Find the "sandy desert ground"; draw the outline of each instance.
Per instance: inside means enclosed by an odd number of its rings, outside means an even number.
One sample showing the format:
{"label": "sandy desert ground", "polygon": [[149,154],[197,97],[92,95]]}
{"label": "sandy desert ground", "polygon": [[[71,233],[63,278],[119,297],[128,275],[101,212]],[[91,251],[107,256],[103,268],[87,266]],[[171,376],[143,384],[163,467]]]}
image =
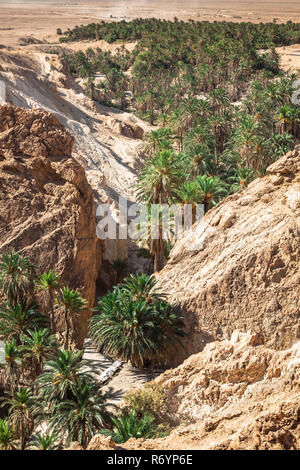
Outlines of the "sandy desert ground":
{"label": "sandy desert ground", "polygon": [[124,19],[128,20],[139,17],[156,17],[170,19],[177,17],[184,20],[191,18],[196,20],[223,21],[241,21],[262,22],[273,21],[274,17],[279,22],[286,22],[287,20],[300,21],[300,5],[299,0],[290,1],[256,0],[170,0],[89,0],[69,1],[64,3],[51,0],[13,0],[9,2],[5,0],[0,0],[0,44],[7,46],[14,46],[20,43],[20,38],[31,36],[43,40],[54,42],[57,38],[55,33],[57,28],[65,29],[103,19],[110,21]]}

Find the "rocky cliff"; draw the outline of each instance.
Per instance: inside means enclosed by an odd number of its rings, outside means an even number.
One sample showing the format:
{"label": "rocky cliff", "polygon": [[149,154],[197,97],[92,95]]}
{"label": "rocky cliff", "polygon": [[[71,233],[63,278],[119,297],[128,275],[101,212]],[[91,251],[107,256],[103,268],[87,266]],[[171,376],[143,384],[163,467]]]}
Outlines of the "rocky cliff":
{"label": "rocky cliff", "polygon": [[[47,112],[39,110],[26,110],[6,105],[0,108],[0,253],[9,252],[13,249],[27,255],[44,271],[54,269],[62,275],[62,283],[71,287],[80,289],[90,306],[94,304],[95,285],[100,263],[100,252],[99,241],[96,236],[96,224],[93,192],[87,181],[84,169],[71,156],[74,139],[65,129],[54,116]],[[76,339],[79,348],[87,332],[88,311],[83,311],[78,321]],[[57,319],[58,326],[61,321],[58,314]]]}
{"label": "rocky cliff", "polygon": [[168,263],[163,271],[158,275],[159,287],[167,293],[170,301],[178,304],[185,318],[187,336],[185,342],[185,349],[171,362],[175,365],[180,364],[185,357],[202,350],[206,343],[218,339],[229,338],[235,328],[243,331],[252,330],[263,335],[268,346],[277,349],[289,348],[300,335],[299,310],[300,280],[299,261],[300,255],[300,147],[297,147],[268,168],[268,176],[253,181],[243,193],[230,196],[209,212],[174,246]]}
{"label": "rocky cliff", "polygon": [[[165,417],[177,426],[168,437],[159,439],[131,439],[118,448],[130,450],[174,450],[178,449],[229,450],[269,450],[300,449],[300,406],[299,402],[300,382],[300,342],[295,343],[292,348],[282,351],[274,351],[262,344],[263,338],[259,335],[251,332],[245,333],[235,331],[229,340],[218,341],[207,344],[203,351],[190,357],[179,367],[167,371],[155,380],[163,385],[165,397],[164,410]],[[99,435],[92,438],[88,450],[116,449],[116,445],[111,439]]]}
{"label": "rocky cliff", "polygon": [[300,449],[300,407],[299,403],[300,381],[300,342],[295,343],[292,348],[284,351],[274,351],[264,346],[260,335],[235,331],[230,339],[208,344],[202,352],[192,356],[176,369],[168,371],[157,379],[164,387],[166,400],[165,404],[171,419],[177,420],[181,425],[165,439],[149,440],[131,440],[124,445],[128,449],[256,449]]}
{"label": "rocky cliff", "polygon": [[[103,106],[87,97],[81,85],[81,80],[76,81],[70,76],[69,68],[63,59],[55,54],[45,53],[38,47],[28,50],[26,54],[22,53],[0,51],[0,105],[2,93],[5,102],[27,109],[39,108],[51,112],[75,138],[72,156],[84,167],[88,181],[94,191],[95,204],[106,203],[111,205],[113,217],[118,220],[118,202],[119,196],[125,197],[131,202],[135,202],[136,169],[140,166],[143,159],[143,150],[144,146],[141,138],[149,129],[148,125],[133,115],[116,109]],[[117,259],[128,259],[130,271],[137,271],[142,270],[143,260],[136,256],[136,247],[124,240],[106,240],[103,246],[103,266],[98,283],[106,288],[110,288],[115,281],[109,264]],[[1,90],[1,85],[5,86],[5,97]]]}

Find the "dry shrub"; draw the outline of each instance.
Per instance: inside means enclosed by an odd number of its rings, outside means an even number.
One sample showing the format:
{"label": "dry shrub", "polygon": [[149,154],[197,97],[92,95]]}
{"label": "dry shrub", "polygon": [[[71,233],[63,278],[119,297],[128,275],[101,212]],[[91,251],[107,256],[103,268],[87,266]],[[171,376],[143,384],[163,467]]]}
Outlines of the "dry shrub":
{"label": "dry shrub", "polygon": [[124,398],[126,408],[131,410],[134,409],[138,416],[143,416],[146,412],[151,413],[155,417],[157,422],[163,422],[164,406],[164,393],[162,385],[152,382],[145,384],[143,388],[127,392]]}

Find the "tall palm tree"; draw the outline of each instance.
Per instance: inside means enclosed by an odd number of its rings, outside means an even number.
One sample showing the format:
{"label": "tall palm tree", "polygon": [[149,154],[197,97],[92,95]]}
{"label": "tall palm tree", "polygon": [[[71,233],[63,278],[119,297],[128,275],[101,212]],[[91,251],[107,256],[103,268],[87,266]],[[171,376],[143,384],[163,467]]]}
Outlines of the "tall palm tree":
{"label": "tall palm tree", "polygon": [[44,361],[54,354],[56,349],[56,341],[55,336],[49,336],[49,329],[45,328],[38,330],[28,330],[26,335],[21,336],[22,342],[21,348],[24,354],[24,358],[27,358],[31,361],[33,370],[35,372],[35,376],[38,376],[43,370],[43,365]]}
{"label": "tall palm tree", "polygon": [[177,315],[172,307],[156,292],[152,297],[141,295],[141,289],[132,289],[136,294],[131,293],[132,283],[126,285],[123,291],[119,286],[98,301],[98,306],[94,309],[101,314],[93,316],[90,322],[90,335],[94,342],[99,348],[103,345],[107,354],[118,357],[122,360],[131,362],[134,367],[143,368],[146,362],[159,360],[163,357],[167,345],[180,344],[180,336],[182,336],[182,319]]}
{"label": "tall palm tree", "polygon": [[28,257],[24,256],[23,257],[18,253],[13,251],[9,254],[3,254],[0,259],[0,285],[3,292],[7,297],[8,301],[12,303],[20,301],[29,288],[34,277],[35,267],[31,262]]}
{"label": "tall palm tree", "polygon": [[167,203],[176,193],[177,185],[182,179],[182,168],[177,156],[173,151],[162,151],[152,158],[148,160],[144,168],[139,176],[138,190],[138,194],[140,201],[155,204]]}
{"label": "tall palm tree", "polygon": [[[149,204],[161,204],[170,202],[175,198],[178,185],[183,180],[183,171],[181,163],[174,152],[166,150],[148,160],[139,177],[138,186],[138,197],[140,201]],[[160,271],[164,265],[164,236],[162,224],[159,222],[159,228],[157,236],[151,240],[150,252],[154,255],[154,263],[155,271]],[[160,213],[158,218],[161,219]]]}
{"label": "tall palm tree", "polygon": [[202,195],[200,190],[199,192],[199,185],[194,181],[185,181],[179,188],[177,192],[177,199],[183,206],[190,205],[192,209],[192,225],[196,219],[196,212],[197,204],[202,202]]}
{"label": "tall palm tree", "polygon": [[48,404],[56,400],[61,400],[69,397],[72,392],[77,380],[83,373],[82,351],[75,352],[68,350],[60,350],[57,355],[52,359],[48,360],[44,366],[44,372],[38,377],[36,382],[41,396]]}
{"label": "tall palm tree", "polygon": [[46,324],[46,317],[38,312],[35,305],[27,305],[25,301],[20,302],[22,303],[5,303],[0,309],[0,338],[5,341],[9,341],[14,338],[18,343],[21,334],[25,334],[29,328],[37,328]]}
{"label": "tall palm tree", "polygon": [[153,130],[148,134],[146,136],[146,140],[147,144],[146,147],[147,153],[148,153],[152,156],[154,156],[157,152],[161,150],[161,146],[163,142],[167,141],[169,142],[172,138],[173,140],[173,134],[171,129],[167,128],[163,128],[161,129]]}
{"label": "tall palm tree", "polygon": [[63,287],[60,291],[60,296],[59,300],[61,305],[64,307],[65,328],[65,341],[64,346],[67,350],[71,345],[71,328],[73,320],[75,316],[80,314],[80,312],[86,308],[87,302],[81,295],[79,291],[70,289],[67,287]]}
{"label": "tall palm tree", "polygon": [[220,178],[215,176],[199,175],[196,179],[199,189],[201,196],[202,202],[204,205],[204,211],[206,212],[215,204],[219,201],[222,196],[226,195],[227,190],[224,184],[220,179]]}
{"label": "tall palm tree", "polygon": [[22,362],[23,358],[22,351],[21,347],[17,345],[16,340],[12,339],[11,341],[6,343],[5,346],[5,382],[10,384],[11,393],[13,394],[15,390],[21,374],[22,370]]}
{"label": "tall palm tree", "polygon": [[38,290],[46,291],[48,293],[50,305],[51,312],[50,319],[50,323],[51,331],[54,335],[56,330],[55,325],[54,302],[54,297],[57,290],[58,290],[60,277],[62,277],[56,272],[51,270],[47,273],[43,273],[39,279],[35,283]]}
{"label": "tall palm tree", "polygon": [[3,401],[4,405],[8,405],[10,407],[8,421],[11,425],[16,435],[20,440],[20,449],[25,450],[26,440],[33,430],[34,426],[34,419],[32,411],[34,403],[34,396],[29,388],[19,388],[12,396],[11,398],[4,398]]}
{"label": "tall palm tree", "polygon": [[62,442],[78,441],[85,449],[91,438],[102,428],[108,425],[110,418],[107,407],[112,405],[106,401],[111,397],[110,392],[103,393],[99,389],[99,385],[90,381],[85,377],[80,377],[73,388],[73,397],[70,399],[64,399],[60,402],[57,402],[53,410],[52,416],[49,421],[49,428],[55,433],[59,435]]}

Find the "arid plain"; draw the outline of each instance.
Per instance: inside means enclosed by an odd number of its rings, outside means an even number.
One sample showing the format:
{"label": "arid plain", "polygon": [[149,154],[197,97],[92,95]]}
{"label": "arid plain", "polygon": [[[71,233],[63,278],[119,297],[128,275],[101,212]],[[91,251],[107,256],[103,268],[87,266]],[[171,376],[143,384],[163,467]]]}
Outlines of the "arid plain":
{"label": "arid plain", "polygon": [[291,20],[296,22],[300,21],[300,6],[298,1],[280,1],[266,0],[262,2],[255,0],[242,0],[236,1],[228,0],[175,0],[170,2],[154,0],[100,0],[96,1],[82,0],[78,2],[69,2],[61,3],[49,0],[41,1],[37,0],[27,1],[18,0],[9,2],[0,0],[0,45],[11,46],[18,45],[23,37],[32,36],[41,40],[53,42],[57,28],[64,30],[75,26],[101,20],[113,21],[123,19],[127,20],[140,17],[153,17],[169,19],[176,17],[183,20],[189,19],[215,21],[249,21],[257,23],[273,21],[275,17],[277,22],[284,22]]}

